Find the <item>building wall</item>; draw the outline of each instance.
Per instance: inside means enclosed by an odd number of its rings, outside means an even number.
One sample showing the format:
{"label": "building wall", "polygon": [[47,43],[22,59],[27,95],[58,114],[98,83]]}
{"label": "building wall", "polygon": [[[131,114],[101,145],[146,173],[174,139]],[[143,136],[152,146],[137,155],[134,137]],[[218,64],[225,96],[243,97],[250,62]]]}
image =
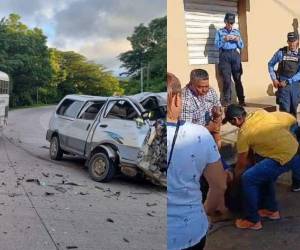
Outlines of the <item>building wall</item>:
{"label": "building wall", "polygon": [[[243,63],[244,73],[242,77],[245,90],[246,98],[261,97],[267,95],[266,91],[268,86],[271,82],[266,65],[277,49],[286,45],[286,34],[298,27],[297,23],[300,22],[300,7],[299,0],[246,0],[247,10],[246,15],[248,42],[248,61]],[[188,60],[187,41],[186,36],[184,14],[183,0],[168,0],[168,71],[173,73],[178,76],[184,86],[188,82],[190,71],[195,68],[204,68],[209,72],[210,78],[210,84],[217,89],[219,89],[216,74],[215,65],[189,65]]]}

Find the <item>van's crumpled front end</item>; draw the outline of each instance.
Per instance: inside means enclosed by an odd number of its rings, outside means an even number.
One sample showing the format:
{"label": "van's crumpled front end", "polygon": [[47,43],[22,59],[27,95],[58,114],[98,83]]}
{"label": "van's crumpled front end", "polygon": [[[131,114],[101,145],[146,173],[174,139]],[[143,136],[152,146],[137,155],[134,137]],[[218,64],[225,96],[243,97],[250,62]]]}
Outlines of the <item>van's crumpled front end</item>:
{"label": "van's crumpled front end", "polygon": [[151,130],[151,135],[146,137],[144,145],[138,155],[138,166],[153,183],[161,185],[166,187],[167,185],[166,177],[167,173],[167,136],[166,125],[165,121],[161,120],[157,120]]}

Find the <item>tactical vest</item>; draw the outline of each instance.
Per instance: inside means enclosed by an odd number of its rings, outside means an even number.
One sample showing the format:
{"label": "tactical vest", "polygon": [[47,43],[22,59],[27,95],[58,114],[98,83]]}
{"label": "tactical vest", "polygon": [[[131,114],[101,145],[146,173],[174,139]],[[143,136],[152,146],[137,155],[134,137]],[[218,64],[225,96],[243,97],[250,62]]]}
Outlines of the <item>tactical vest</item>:
{"label": "tactical vest", "polygon": [[290,78],[295,75],[298,71],[300,64],[300,49],[298,49],[298,54],[296,55],[288,55],[287,50],[288,52],[288,47],[284,47],[279,50],[283,52],[283,60],[279,63],[278,67],[278,71],[277,71],[279,78],[283,76],[289,78]]}

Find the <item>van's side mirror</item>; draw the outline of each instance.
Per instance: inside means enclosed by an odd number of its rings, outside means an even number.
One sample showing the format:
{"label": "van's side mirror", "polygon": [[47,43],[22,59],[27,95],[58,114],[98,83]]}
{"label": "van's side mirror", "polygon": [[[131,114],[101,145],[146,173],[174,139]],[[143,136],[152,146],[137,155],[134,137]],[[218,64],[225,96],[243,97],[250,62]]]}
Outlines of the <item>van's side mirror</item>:
{"label": "van's side mirror", "polygon": [[145,120],[150,119],[151,114],[152,113],[148,111],[144,111],[142,114],[142,118]]}
{"label": "van's side mirror", "polygon": [[141,117],[136,118],[135,120],[137,127],[137,128],[141,128],[145,123],[145,120]]}

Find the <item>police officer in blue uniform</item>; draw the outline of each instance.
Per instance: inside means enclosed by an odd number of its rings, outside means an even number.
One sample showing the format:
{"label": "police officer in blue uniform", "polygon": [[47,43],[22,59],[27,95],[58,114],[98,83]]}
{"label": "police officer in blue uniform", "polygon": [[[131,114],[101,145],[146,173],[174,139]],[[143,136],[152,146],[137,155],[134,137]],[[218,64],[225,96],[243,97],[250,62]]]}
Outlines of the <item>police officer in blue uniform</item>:
{"label": "police officer in blue uniform", "polygon": [[[268,64],[268,68],[270,76],[273,82],[273,86],[277,89],[276,96],[276,100],[279,107],[280,111],[284,111],[292,114],[296,117],[300,94],[300,58],[299,41],[299,37],[298,33],[294,32],[289,32],[287,36],[287,41],[288,45],[278,50],[271,59]],[[279,68],[275,72],[274,68],[277,63]]]}
{"label": "police officer in blue uniform", "polygon": [[227,106],[232,103],[231,96],[231,74],[234,80],[238,99],[240,105],[245,106],[245,99],[243,86],[241,81],[242,69],[241,58],[240,54],[237,49],[241,50],[244,46],[239,30],[233,29],[233,25],[235,22],[235,15],[231,13],[227,13],[224,19],[225,27],[217,31],[215,38],[215,45],[219,50],[219,68],[220,74],[223,80],[223,95],[224,99],[222,105]]}

